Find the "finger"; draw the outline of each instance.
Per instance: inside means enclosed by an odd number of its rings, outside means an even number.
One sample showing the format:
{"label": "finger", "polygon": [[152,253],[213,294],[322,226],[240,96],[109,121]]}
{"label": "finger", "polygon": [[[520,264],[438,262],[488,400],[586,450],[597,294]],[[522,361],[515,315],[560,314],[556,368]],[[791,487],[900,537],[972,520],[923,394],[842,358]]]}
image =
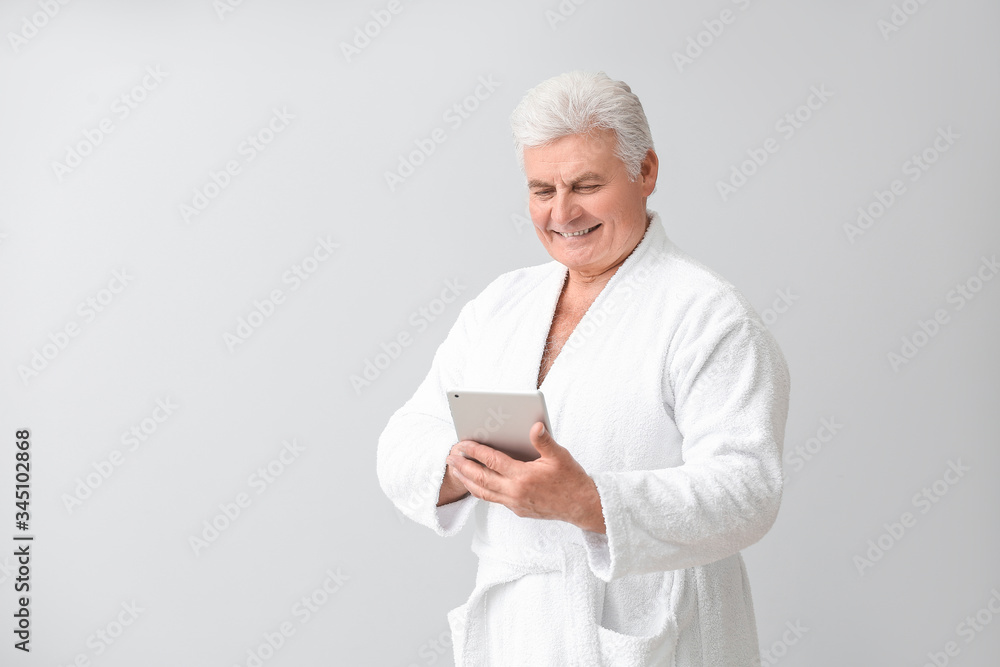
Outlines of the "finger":
{"label": "finger", "polygon": [[459,452],[466,456],[474,459],[487,468],[503,475],[507,473],[513,460],[505,454],[487,445],[473,441],[464,441],[459,444]]}
{"label": "finger", "polygon": [[458,454],[451,454],[446,458],[446,462],[451,470],[459,477],[464,480],[472,476],[474,470],[484,468],[479,462],[465,457]]}
{"label": "finger", "polygon": [[[455,466],[455,474],[471,494],[476,497],[491,502],[500,502],[500,494],[490,486],[488,475],[496,475],[493,472],[481,465],[476,465],[474,470],[469,471],[465,474]],[[469,462],[466,462],[466,466],[469,467]]]}
{"label": "finger", "polygon": [[463,480],[469,480],[480,486],[490,486],[491,476],[497,474],[477,460],[476,460],[453,454],[448,457],[447,461]]}
{"label": "finger", "polygon": [[540,421],[534,424],[529,432],[529,437],[532,444],[539,453],[543,456],[553,456],[559,446],[555,441],[551,434],[545,427],[544,423]]}

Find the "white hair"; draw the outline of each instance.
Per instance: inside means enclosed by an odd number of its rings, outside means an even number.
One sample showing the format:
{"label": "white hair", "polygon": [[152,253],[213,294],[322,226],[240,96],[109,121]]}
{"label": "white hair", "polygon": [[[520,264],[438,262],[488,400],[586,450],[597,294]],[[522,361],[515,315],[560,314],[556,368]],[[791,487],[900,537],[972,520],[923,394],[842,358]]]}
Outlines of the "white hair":
{"label": "white hair", "polygon": [[612,79],[603,72],[572,71],[546,80],[529,90],[510,116],[515,150],[521,169],[524,170],[524,148],[544,145],[567,135],[590,133],[595,130],[608,129],[613,130],[617,138],[615,154],[624,164],[631,180],[635,180],[640,171],[642,162],[653,143],[647,119],[639,100],[626,83]]}

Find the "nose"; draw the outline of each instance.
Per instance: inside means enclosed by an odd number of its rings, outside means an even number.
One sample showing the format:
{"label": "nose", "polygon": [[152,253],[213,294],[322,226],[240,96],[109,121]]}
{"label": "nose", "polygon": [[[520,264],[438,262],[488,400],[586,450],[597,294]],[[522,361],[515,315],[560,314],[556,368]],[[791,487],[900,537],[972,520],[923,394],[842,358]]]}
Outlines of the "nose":
{"label": "nose", "polygon": [[580,215],[579,207],[571,191],[559,191],[552,197],[550,217],[553,223],[561,226],[571,222]]}

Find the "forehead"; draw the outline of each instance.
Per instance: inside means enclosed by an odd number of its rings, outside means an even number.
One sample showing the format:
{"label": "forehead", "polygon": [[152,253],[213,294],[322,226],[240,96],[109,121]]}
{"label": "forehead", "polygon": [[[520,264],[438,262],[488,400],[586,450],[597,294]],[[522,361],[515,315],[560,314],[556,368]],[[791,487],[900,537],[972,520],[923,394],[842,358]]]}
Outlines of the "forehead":
{"label": "forehead", "polygon": [[550,179],[568,180],[577,175],[589,172],[610,172],[623,165],[614,152],[616,144],[616,136],[612,130],[601,130],[588,134],[577,134],[565,136],[541,146],[524,148],[524,162],[526,175],[529,180]]}

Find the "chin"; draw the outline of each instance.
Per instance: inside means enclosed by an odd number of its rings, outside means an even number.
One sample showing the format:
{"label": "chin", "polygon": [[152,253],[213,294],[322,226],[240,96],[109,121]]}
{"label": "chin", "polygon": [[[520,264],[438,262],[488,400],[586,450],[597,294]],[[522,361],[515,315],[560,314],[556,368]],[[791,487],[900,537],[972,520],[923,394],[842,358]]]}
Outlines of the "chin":
{"label": "chin", "polygon": [[579,253],[570,253],[560,252],[553,256],[554,259],[568,268],[578,271],[586,268],[595,263],[593,256],[589,252],[585,256]]}

